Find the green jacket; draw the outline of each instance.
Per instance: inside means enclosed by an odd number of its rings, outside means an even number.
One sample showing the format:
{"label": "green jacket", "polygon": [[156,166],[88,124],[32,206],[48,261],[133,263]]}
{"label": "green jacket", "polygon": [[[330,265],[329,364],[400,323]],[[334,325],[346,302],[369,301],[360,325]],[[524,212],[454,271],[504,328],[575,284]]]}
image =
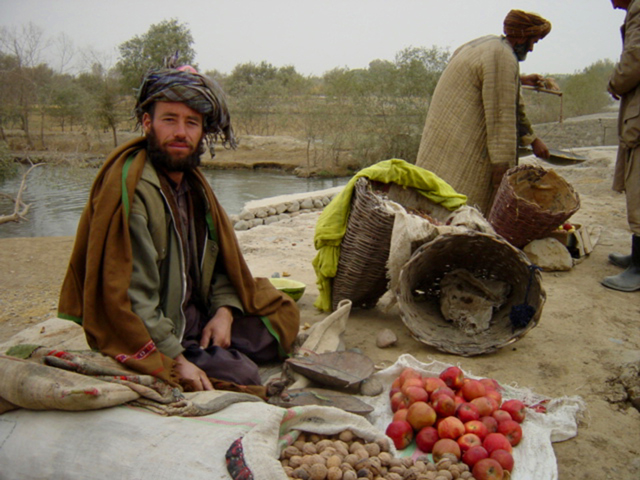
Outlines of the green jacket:
{"label": "green jacket", "polygon": [[[184,350],[181,344],[185,328],[185,317],[182,309],[186,287],[185,260],[178,229],[174,220],[174,211],[171,207],[172,198],[150,162],[146,162],[140,181],[137,185],[129,216],[129,229],[132,243],[133,269],[128,293],[131,300],[132,310],[141,318],[160,352],[174,359]],[[199,289],[200,297],[205,299],[210,318],[220,306],[236,307],[242,313],[242,304],[227,276],[217,263],[219,247],[213,221],[204,221],[209,209],[204,192],[193,176],[192,180],[194,204],[199,203],[202,221],[195,224],[200,251],[198,255],[200,262],[200,284],[193,287]]]}

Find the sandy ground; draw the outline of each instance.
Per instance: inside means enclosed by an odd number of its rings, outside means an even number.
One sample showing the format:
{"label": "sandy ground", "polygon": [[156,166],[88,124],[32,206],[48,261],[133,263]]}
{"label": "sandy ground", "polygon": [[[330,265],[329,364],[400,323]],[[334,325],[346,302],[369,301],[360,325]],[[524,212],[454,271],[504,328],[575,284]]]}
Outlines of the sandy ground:
{"label": "sandy ground", "polygon": [[[555,397],[579,395],[586,401],[587,409],[580,423],[577,437],[554,445],[561,479],[640,479],[640,413],[625,401],[624,389],[616,380],[626,364],[640,361],[640,292],[622,293],[606,289],[598,283],[602,277],[617,273],[618,269],[607,262],[607,254],[612,251],[627,252],[631,243],[626,221],[624,198],[610,191],[612,168],[615,149],[608,147],[577,150],[588,157],[588,161],[576,167],[555,167],[581,194],[581,208],[572,220],[583,225],[599,225],[603,227],[600,241],[593,252],[570,271],[542,274],[547,298],[539,325],[518,342],[495,353],[465,358],[442,353],[413,340],[396,310],[384,313],[379,309],[351,312],[345,338],[346,347],[358,347],[378,364],[392,364],[401,353],[408,353],[425,362],[435,359],[456,364],[473,374],[493,377],[499,381],[529,388],[539,394]],[[0,239],[0,344],[7,342],[11,336],[55,315],[57,296],[72,246],[73,238],[56,238]],[[319,213],[307,213],[272,225],[259,227],[238,234],[249,264],[255,276],[271,276],[274,272],[285,273],[309,285],[300,303],[303,324],[316,322],[326,317],[312,306],[318,294],[311,261],[315,255],[312,233]],[[375,344],[376,333],[383,328],[391,328],[399,337],[397,344],[387,349],[378,349]],[[44,342],[48,332],[39,327]]]}

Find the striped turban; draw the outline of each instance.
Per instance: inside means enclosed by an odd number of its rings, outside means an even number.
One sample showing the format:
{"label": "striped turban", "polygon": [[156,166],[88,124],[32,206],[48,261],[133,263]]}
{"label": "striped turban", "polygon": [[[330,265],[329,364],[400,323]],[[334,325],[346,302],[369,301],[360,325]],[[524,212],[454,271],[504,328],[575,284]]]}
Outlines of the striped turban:
{"label": "striped turban", "polygon": [[547,20],[535,14],[513,9],[510,11],[504,19],[503,30],[506,36],[517,38],[524,38],[537,37],[541,39],[545,37],[551,30],[551,23]]}
{"label": "striped turban", "polygon": [[180,102],[203,115],[203,129],[206,141],[213,155],[213,147],[219,137],[225,147],[236,148],[237,144],[231,123],[224,93],[219,85],[212,79],[198,73],[190,65],[177,68],[162,68],[148,71],[138,91],[135,112],[138,122],[142,124],[142,116],[156,102]]}

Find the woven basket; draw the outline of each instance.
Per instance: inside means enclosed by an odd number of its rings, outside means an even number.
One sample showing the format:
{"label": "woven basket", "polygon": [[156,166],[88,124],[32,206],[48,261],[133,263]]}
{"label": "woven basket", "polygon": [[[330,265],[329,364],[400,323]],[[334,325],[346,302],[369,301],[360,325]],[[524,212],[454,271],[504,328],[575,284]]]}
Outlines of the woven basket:
{"label": "woven basket", "polygon": [[341,243],[341,251],[336,274],[332,286],[332,306],[334,311],[342,300],[351,300],[354,308],[373,308],[387,289],[387,263],[395,215],[386,207],[385,202],[392,200],[407,208],[418,211],[439,220],[444,220],[450,213],[446,208],[432,202],[412,188],[404,188],[394,184],[387,184],[369,181],[365,176],[356,181],[345,235]]}
{"label": "woven basket", "polygon": [[[491,352],[517,341],[538,324],[546,296],[539,271],[531,274],[530,263],[523,252],[515,248],[499,236],[470,231],[466,233],[443,234],[417,249],[401,271],[396,294],[402,319],[414,338],[423,343],[445,352],[463,356],[471,356]],[[489,278],[506,282],[511,286],[506,302],[494,312],[488,330],[471,335],[460,330],[443,317],[440,308],[440,295],[439,283],[445,274],[461,267],[479,278]],[[535,310],[535,314],[526,326],[514,331],[509,315],[513,306],[524,304],[528,302]],[[527,296],[527,288],[531,277],[531,285]]]}
{"label": "woven basket", "polygon": [[578,210],[580,206],[579,196],[572,186],[553,170],[549,170],[533,165],[523,165],[513,168],[506,172],[498,189],[488,220],[494,228],[497,233],[507,239],[512,245],[521,248],[534,240],[546,237]]}

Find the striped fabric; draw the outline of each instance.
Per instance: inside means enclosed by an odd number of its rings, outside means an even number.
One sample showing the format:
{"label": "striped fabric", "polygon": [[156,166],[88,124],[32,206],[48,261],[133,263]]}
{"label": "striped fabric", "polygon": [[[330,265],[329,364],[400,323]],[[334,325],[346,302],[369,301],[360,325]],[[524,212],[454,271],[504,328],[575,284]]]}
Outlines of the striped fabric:
{"label": "striped fabric", "polygon": [[152,70],[146,75],[138,92],[135,113],[137,118],[140,123],[143,113],[155,102],[159,101],[184,103],[191,108],[204,116],[204,130],[210,149],[219,137],[225,147],[235,148],[237,144],[231,124],[230,117],[224,93],[218,84],[213,80],[192,70],[180,70],[172,68],[161,68],[163,69]]}
{"label": "striped fabric", "polygon": [[511,47],[502,36],[485,36],[472,41],[459,48],[454,54],[438,83],[429,108],[416,163],[419,166],[433,172],[448,183],[458,192],[468,196],[468,205],[477,206],[482,212],[487,213],[494,193],[491,184],[492,165],[504,163],[515,167],[517,156],[517,110],[519,83],[519,65]]}

